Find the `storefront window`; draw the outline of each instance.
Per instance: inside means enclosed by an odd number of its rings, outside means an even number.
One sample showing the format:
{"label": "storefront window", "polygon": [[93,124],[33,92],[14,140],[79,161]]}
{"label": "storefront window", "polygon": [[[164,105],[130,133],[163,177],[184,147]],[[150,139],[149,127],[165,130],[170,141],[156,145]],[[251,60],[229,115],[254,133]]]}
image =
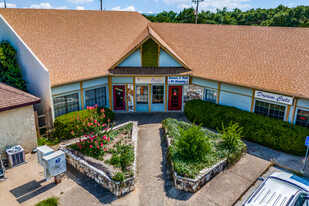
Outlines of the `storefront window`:
{"label": "storefront window", "polygon": [[65,95],[67,96],[55,97],[53,99],[54,105],[54,109],[55,117],[61,116],[61,115],[75,111],[78,111],[79,109],[79,100],[78,93],[73,93],[75,94]]}
{"label": "storefront window", "polygon": [[98,107],[101,107],[106,106],[106,87],[100,87],[102,88],[98,88],[90,90],[85,91],[85,94],[86,106],[94,106],[96,103]]}
{"label": "storefront window", "polygon": [[164,86],[152,86],[152,104],[163,104],[164,100]]}
{"label": "storefront window", "polygon": [[309,128],[309,111],[302,110],[298,110],[296,119],[296,123],[294,124],[302,126]]}
{"label": "storefront window", "polygon": [[205,89],[205,101],[207,101],[211,102],[216,103],[217,99],[217,91],[213,90]]}
{"label": "storefront window", "polygon": [[136,103],[139,104],[148,104],[148,86],[137,86],[136,89]]}
{"label": "storefront window", "polygon": [[286,107],[281,105],[273,104],[261,101],[256,100],[255,105],[255,112],[256,114],[260,114],[265,116],[272,117],[272,118],[284,120],[285,112]]}

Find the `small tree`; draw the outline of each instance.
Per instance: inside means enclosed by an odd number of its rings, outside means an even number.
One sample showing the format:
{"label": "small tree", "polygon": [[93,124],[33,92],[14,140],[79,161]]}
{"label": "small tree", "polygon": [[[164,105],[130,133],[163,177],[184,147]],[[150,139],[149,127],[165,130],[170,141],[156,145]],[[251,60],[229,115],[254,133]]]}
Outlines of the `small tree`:
{"label": "small tree", "polygon": [[186,161],[199,161],[205,158],[206,154],[210,152],[212,147],[212,146],[209,140],[209,137],[205,136],[204,132],[202,131],[201,130],[201,125],[197,126],[193,123],[192,127],[188,130],[184,130],[180,128],[180,135],[178,139],[177,137],[175,144],[177,152],[178,151],[181,158]]}
{"label": "small tree", "polygon": [[242,136],[241,134],[243,130],[243,128],[238,126],[240,125],[237,123],[233,124],[231,121],[228,126],[229,127],[224,127],[223,123],[222,126],[222,131],[217,130],[222,136],[224,143],[225,146],[229,149],[235,150],[241,141]]}
{"label": "small tree", "polygon": [[6,41],[1,41],[0,44],[0,82],[2,82],[24,91],[27,91],[26,84],[26,83],[23,79],[22,75],[19,68],[16,56],[16,50]]}

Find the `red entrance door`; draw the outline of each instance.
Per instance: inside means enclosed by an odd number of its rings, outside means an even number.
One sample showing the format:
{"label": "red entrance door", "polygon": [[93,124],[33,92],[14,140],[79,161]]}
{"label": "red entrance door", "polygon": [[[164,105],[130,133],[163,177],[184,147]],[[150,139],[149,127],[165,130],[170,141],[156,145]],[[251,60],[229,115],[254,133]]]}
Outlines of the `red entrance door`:
{"label": "red entrance door", "polygon": [[168,105],[168,110],[181,110],[182,102],[182,86],[169,86]]}
{"label": "red entrance door", "polygon": [[125,86],[113,86],[113,98],[114,106],[114,110],[125,110]]}

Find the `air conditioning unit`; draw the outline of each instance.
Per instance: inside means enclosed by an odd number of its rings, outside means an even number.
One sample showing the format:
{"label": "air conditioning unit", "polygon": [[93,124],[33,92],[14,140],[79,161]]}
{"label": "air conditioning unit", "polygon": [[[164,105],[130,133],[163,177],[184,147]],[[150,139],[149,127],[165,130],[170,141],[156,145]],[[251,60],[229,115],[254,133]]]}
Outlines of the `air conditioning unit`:
{"label": "air conditioning unit", "polygon": [[7,151],[6,152],[9,164],[10,167],[23,163],[26,161],[25,158],[25,154],[24,149],[19,145],[17,145],[5,150]]}
{"label": "air conditioning unit", "polygon": [[0,177],[3,177],[4,176],[4,172],[5,170],[4,166],[2,162],[2,158],[0,154]]}
{"label": "air conditioning unit", "polygon": [[43,167],[43,157],[50,154],[54,152],[54,150],[47,146],[40,146],[42,147],[38,147],[37,150],[37,156],[39,164],[41,164]]}

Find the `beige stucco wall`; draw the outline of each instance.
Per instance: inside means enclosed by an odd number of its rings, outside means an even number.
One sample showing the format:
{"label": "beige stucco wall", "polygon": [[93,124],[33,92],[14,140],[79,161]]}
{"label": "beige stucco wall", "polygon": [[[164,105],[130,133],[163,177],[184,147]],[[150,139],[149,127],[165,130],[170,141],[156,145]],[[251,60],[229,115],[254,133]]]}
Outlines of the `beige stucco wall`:
{"label": "beige stucco wall", "polygon": [[37,142],[33,106],[28,106],[19,108],[11,110],[0,112],[0,154],[4,152],[5,148],[16,145],[21,145],[24,149],[26,153],[31,151],[37,146]]}

